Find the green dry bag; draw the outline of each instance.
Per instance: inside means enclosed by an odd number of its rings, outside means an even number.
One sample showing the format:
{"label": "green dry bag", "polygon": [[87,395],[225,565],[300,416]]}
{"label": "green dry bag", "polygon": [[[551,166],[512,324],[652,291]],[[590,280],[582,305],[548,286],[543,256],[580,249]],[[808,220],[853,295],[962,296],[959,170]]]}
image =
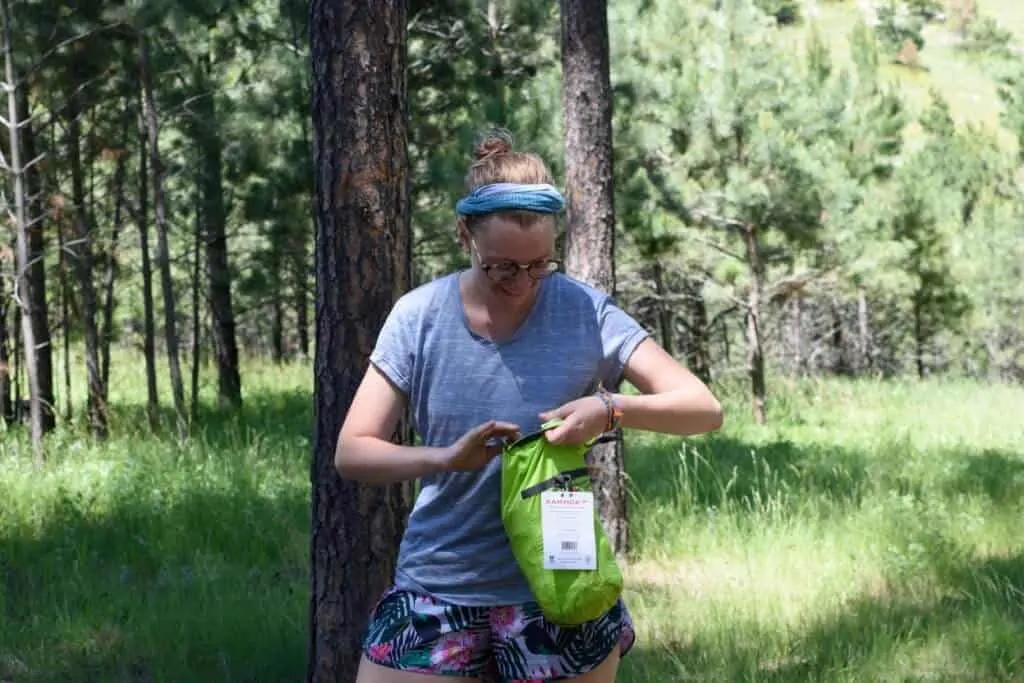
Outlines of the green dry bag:
{"label": "green dry bag", "polygon": [[544,424],[539,431],[522,437],[506,446],[502,455],[501,490],[501,509],[504,526],[517,562],[546,618],[555,624],[571,626],[595,619],[613,607],[622,593],[623,579],[595,508],[591,480],[584,456],[591,444],[573,446],[552,444],[543,436],[546,430],[560,423],[557,419]]}

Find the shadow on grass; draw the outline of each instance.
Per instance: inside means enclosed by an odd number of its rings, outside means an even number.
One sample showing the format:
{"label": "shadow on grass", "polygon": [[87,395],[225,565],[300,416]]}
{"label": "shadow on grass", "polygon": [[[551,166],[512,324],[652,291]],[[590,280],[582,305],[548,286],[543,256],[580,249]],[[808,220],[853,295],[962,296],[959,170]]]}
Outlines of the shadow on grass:
{"label": "shadow on grass", "polygon": [[[159,460],[163,452],[146,452],[136,464],[129,454],[95,493],[57,492],[49,500],[33,504],[31,516],[0,530],[0,681],[28,682],[257,681],[300,681],[304,672],[308,599],[309,491],[296,483],[294,473],[284,473],[277,487],[244,475],[245,462],[218,466],[217,457],[243,459],[245,451],[227,451],[202,458]],[[295,466],[307,473],[305,462],[295,459]]]}
{"label": "shadow on grass", "polygon": [[1020,681],[1024,675],[1024,597],[1019,590],[1024,583],[1024,553],[1005,557],[974,558],[940,572],[938,589],[921,593],[896,584],[888,594],[861,597],[830,618],[819,621],[793,641],[785,663],[760,680],[775,681],[820,681],[822,672],[861,670],[870,678],[891,677],[908,680]]}
{"label": "shadow on grass", "polygon": [[713,435],[702,440],[684,445],[666,440],[651,444],[651,439],[627,448],[627,468],[637,498],[648,503],[678,505],[690,509],[718,509],[737,505],[743,509],[753,509],[771,502],[784,502],[798,498],[823,498],[833,503],[858,503],[869,484],[868,465],[871,459],[868,454],[823,444],[801,445],[788,441],[780,441],[755,444],[724,435]]}
{"label": "shadow on grass", "polygon": [[[861,596],[830,615],[790,627],[773,627],[724,619],[691,631],[683,624],[658,627],[670,631],[658,640],[640,641],[623,662],[621,680],[627,683],[655,681],[752,681],[777,683],[864,680],[1013,681],[1024,680],[1024,598],[1019,590],[1024,583],[1024,553],[1011,556],[969,559],[939,573],[937,586],[927,591],[913,590],[910,584],[897,582],[875,594]],[[680,599],[663,587],[645,585],[631,587],[634,604],[646,603],[660,610]]]}
{"label": "shadow on grass", "polygon": [[760,508],[767,504],[814,504],[820,508],[843,510],[860,504],[868,494],[893,493],[920,499],[931,495],[950,501],[964,495],[987,500],[997,505],[1011,505],[1024,498],[1024,452],[962,447],[913,452],[906,443],[882,443],[872,450],[851,449],[827,443],[797,443],[785,440],[757,443],[719,434],[692,441],[644,438],[628,442],[626,463],[634,494],[640,502],[677,506],[687,510],[738,508],[743,512]]}
{"label": "shadow on grass", "polygon": [[944,488],[948,495],[982,495],[997,503],[1016,503],[1024,498],[1024,446],[1021,452],[1016,453],[987,449],[975,454],[962,454],[966,457],[957,458],[957,467],[955,475],[947,482]]}
{"label": "shadow on grass", "polygon": [[[205,402],[199,405],[191,433],[192,438],[199,438],[214,448],[231,448],[256,436],[266,444],[293,447],[299,443],[308,448],[312,438],[314,413],[313,397],[308,391],[282,390],[246,394],[241,410],[230,410]],[[112,434],[135,433],[148,439],[157,438],[163,441],[173,441],[176,437],[176,417],[172,407],[162,405],[159,412],[159,430],[155,438],[150,430],[145,406],[137,403],[114,403],[109,406],[112,417]]]}

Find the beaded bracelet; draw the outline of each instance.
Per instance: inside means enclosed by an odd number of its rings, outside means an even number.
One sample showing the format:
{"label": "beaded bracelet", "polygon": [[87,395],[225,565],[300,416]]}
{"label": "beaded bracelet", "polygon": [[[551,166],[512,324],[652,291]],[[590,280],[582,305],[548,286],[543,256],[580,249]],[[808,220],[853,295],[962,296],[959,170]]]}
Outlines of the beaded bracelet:
{"label": "beaded bracelet", "polygon": [[603,386],[598,386],[597,395],[605,404],[608,414],[605,431],[609,432],[613,431],[618,427],[622,412],[613,394],[607,391]]}

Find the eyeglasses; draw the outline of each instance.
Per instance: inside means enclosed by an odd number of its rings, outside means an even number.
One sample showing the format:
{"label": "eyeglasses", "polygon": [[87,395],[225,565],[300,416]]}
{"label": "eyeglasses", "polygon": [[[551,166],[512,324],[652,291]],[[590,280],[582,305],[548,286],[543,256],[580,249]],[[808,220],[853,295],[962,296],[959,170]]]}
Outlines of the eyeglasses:
{"label": "eyeglasses", "polygon": [[[548,277],[558,271],[561,266],[561,262],[554,259],[545,259],[523,264],[508,260],[490,264],[481,263],[480,267],[491,280],[497,282],[502,282],[514,279],[522,271],[526,271],[528,276],[535,281]],[[472,245],[477,254],[478,259],[483,262],[477,246],[473,240]]]}

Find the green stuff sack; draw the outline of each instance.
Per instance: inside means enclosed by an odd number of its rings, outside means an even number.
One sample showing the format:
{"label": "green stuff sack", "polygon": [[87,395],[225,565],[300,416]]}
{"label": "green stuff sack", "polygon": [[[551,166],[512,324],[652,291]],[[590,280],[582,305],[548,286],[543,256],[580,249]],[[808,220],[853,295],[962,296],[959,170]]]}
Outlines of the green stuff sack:
{"label": "green stuff sack", "polygon": [[504,526],[517,562],[546,618],[557,625],[578,625],[596,618],[612,608],[622,593],[623,579],[597,513],[585,457],[589,445],[572,446],[551,444],[544,436],[544,431],[559,424],[559,419],[543,424],[540,431],[525,436],[506,446],[502,455],[501,510]]}

